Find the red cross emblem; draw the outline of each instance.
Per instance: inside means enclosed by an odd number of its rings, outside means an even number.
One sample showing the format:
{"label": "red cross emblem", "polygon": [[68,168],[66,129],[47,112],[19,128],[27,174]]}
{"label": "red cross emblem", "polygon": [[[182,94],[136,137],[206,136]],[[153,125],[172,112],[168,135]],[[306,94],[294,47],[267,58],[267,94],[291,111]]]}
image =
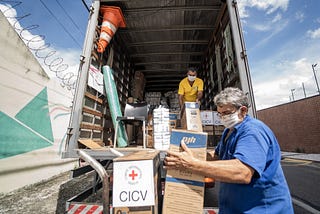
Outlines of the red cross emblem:
{"label": "red cross emblem", "polygon": [[129,177],[133,178],[131,179],[134,180],[137,175],[138,177],[138,174],[134,172],[134,171],[133,169],[130,175],[129,173]]}

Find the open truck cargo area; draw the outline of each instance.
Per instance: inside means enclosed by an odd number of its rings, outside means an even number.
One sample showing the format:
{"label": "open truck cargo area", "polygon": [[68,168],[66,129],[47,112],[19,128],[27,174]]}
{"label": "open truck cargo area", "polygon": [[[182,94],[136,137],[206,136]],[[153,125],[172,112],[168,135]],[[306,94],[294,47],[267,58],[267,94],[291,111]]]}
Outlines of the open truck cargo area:
{"label": "open truck cargo area", "polygon": [[[134,141],[135,148],[125,148],[113,149],[117,144],[115,135],[115,126],[113,101],[123,115],[129,99],[139,102],[145,102],[148,106],[148,119],[152,118],[152,112],[161,105],[176,113],[180,111],[177,94],[179,83],[185,76],[189,67],[196,67],[199,76],[204,82],[204,94],[201,101],[200,110],[212,111],[216,109],[212,101],[214,96],[225,87],[239,87],[246,93],[251,103],[249,114],[255,117],[255,106],[247,58],[237,6],[237,2],[232,0],[200,0],[196,1],[182,0],[126,0],[120,1],[94,0],[90,8],[86,36],[80,61],[79,73],[65,147],[62,158],[78,158],[81,150],[99,162],[116,158],[118,150],[125,154],[144,148],[138,132],[133,140],[127,136],[125,145],[120,147],[130,147],[130,141]],[[111,73],[111,85],[106,86],[105,77],[105,68],[106,64]],[[111,10],[111,24],[104,21]],[[154,149],[153,144],[147,144],[148,149]],[[152,135],[152,126],[146,135]],[[215,130],[212,135],[220,135]],[[112,30],[106,31],[105,26]],[[162,150],[160,157],[164,158]],[[126,126],[126,135],[129,131]]]}

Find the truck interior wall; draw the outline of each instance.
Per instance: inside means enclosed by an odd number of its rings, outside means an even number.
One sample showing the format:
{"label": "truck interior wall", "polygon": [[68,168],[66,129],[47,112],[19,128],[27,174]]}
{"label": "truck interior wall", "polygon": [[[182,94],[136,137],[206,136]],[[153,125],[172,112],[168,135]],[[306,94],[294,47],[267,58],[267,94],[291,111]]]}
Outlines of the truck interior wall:
{"label": "truck interior wall", "polygon": [[204,57],[204,61],[201,66],[200,75],[204,81],[204,95],[201,106],[203,110],[215,110],[215,107],[213,103],[213,99],[216,94],[224,88],[229,86],[241,88],[239,77],[239,69],[236,62],[235,57],[235,51],[233,42],[232,37],[232,33],[230,28],[229,13],[225,5],[219,16],[215,25],[215,30],[212,36],[211,41],[206,52],[206,56]]}
{"label": "truck interior wall", "polygon": [[249,102],[250,107],[248,110],[248,114],[252,116],[252,117],[256,117],[256,109],[251,78],[248,62],[246,50],[240,19],[239,10],[238,12],[237,2],[232,0],[227,0],[227,6],[231,25],[231,30],[232,30],[234,34],[233,33],[234,46],[237,51],[235,53],[235,58],[238,63],[239,70],[242,70],[239,74],[239,78],[241,86],[242,89],[247,96],[249,100],[250,104]]}

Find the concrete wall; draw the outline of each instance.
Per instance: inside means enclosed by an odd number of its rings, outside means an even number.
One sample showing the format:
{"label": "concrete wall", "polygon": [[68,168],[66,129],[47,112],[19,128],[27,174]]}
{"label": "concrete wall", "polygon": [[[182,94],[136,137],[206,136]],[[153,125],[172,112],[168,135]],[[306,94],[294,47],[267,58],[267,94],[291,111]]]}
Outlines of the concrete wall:
{"label": "concrete wall", "polygon": [[297,152],[314,153],[320,153],[320,95],[311,97],[289,103],[281,105],[258,111],[257,114],[259,119],[265,122],[274,132],[277,137],[282,150],[283,151]]}
{"label": "concrete wall", "polygon": [[73,96],[71,92],[61,87],[59,83],[49,78],[31,52],[8,22],[0,11],[0,76],[1,74],[0,86],[0,192],[8,192],[23,186],[37,182],[51,177],[59,173],[72,169],[76,166],[75,160],[61,160],[60,154],[63,147],[65,135],[68,127]]}

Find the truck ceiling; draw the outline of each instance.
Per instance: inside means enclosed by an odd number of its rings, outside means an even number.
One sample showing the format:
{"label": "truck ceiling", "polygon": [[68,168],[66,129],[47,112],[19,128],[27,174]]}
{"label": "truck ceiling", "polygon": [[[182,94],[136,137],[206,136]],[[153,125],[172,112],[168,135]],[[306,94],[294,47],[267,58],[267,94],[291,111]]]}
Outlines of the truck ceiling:
{"label": "truck ceiling", "polygon": [[194,67],[199,68],[203,61],[213,36],[219,15],[225,5],[222,0],[196,0],[198,1],[190,0],[134,0],[110,1],[102,0],[101,5],[117,6],[121,8],[126,22],[126,28],[119,28],[115,36],[119,42],[123,42],[132,62],[134,63],[134,70],[142,72],[146,79],[145,91],[166,91],[177,90],[179,82],[186,74],[188,67]]}

